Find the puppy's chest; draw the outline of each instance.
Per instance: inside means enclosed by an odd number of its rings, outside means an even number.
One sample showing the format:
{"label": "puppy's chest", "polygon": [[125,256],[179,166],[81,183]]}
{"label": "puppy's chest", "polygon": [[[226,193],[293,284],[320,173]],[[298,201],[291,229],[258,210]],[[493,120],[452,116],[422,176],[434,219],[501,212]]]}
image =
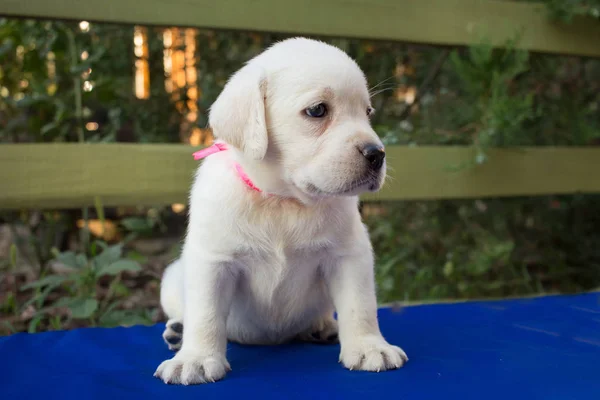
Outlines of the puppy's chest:
{"label": "puppy's chest", "polygon": [[329,225],[325,224],[321,221],[295,219],[291,221],[283,219],[276,220],[251,228],[239,248],[238,259],[242,262],[249,273],[250,284],[258,290],[269,292],[273,292],[293,284],[299,289],[312,284],[318,279],[319,267],[327,258],[335,247],[337,232]]}
{"label": "puppy's chest", "polygon": [[268,260],[272,263],[281,264],[296,263],[303,259],[309,258],[313,259],[325,253],[335,245],[336,239],[336,232],[323,224],[311,221],[295,221],[295,223],[285,223],[288,221],[272,221],[262,226],[255,226],[249,231],[242,245],[242,253],[258,262]]}
{"label": "puppy's chest", "polygon": [[320,303],[324,292],[323,267],[330,253],[330,244],[326,239],[300,243],[293,241],[271,238],[260,242],[258,246],[247,249],[242,259],[244,273],[242,275],[240,281],[246,300],[253,304],[252,308],[260,314],[270,315],[270,319],[283,321],[294,315],[301,314],[314,303]]}

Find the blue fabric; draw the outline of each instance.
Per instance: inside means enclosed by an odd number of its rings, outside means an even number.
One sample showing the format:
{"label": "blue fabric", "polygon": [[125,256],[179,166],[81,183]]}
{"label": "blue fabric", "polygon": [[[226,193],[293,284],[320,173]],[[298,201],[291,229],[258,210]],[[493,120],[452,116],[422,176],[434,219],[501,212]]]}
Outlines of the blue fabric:
{"label": "blue fabric", "polygon": [[160,362],[172,356],[161,340],[163,326],[104,329],[84,329],[36,334],[21,334],[0,338],[0,396],[4,399],[232,399],[366,399],[371,397],[397,399],[475,399],[479,400],[500,399],[600,399],[600,294],[586,294],[575,296],[556,296],[533,299],[408,307],[398,312],[387,309],[380,310],[381,329],[389,341],[402,347],[410,357],[409,363],[400,370],[378,373],[345,371],[337,362],[339,346],[295,344],[272,347],[248,347],[230,345],[227,356],[234,370],[218,383],[185,387],[166,385],[152,376]]}

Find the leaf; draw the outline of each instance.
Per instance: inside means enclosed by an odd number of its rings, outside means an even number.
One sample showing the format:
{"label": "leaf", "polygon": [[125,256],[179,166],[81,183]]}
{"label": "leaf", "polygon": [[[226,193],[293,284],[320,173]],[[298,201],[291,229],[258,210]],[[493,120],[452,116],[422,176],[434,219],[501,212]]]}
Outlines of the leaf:
{"label": "leaf", "polygon": [[60,285],[60,283],[54,283],[48,285],[40,292],[35,294],[37,296],[32,296],[27,302],[22,305],[22,309],[25,309],[31,305],[35,303],[37,308],[43,308],[44,302],[47,297],[56,287]]}
{"label": "leaf", "polygon": [[58,252],[56,249],[52,249],[56,260],[65,265],[74,268],[78,268],[77,257],[75,253],[71,251],[62,252],[62,253]]}
{"label": "leaf", "polygon": [[90,253],[93,259],[94,258],[95,258],[97,254],[97,248],[98,246],[97,241],[95,241],[91,243],[90,248]]}
{"label": "leaf", "polygon": [[93,315],[98,308],[98,302],[96,299],[88,298],[62,298],[55,303],[53,307],[65,307],[69,308],[72,317],[78,319],[83,319],[88,318]]}
{"label": "leaf", "polygon": [[122,239],[122,243],[126,245],[127,244],[134,240],[138,237],[138,234],[134,232],[132,232],[128,234]]}
{"label": "leaf", "polygon": [[50,98],[46,95],[34,94],[35,95],[25,96],[16,102],[17,107],[24,108],[26,108],[37,104],[41,102],[46,101]]}
{"label": "leaf", "polygon": [[10,247],[10,264],[13,268],[16,267],[17,261],[17,248],[15,244],[13,242]]}
{"label": "leaf", "polygon": [[56,287],[68,279],[68,276],[56,275],[50,275],[38,280],[22,286],[20,290],[24,290],[46,286],[52,286]]}
{"label": "leaf", "polygon": [[7,295],[5,299],[1,305],[0,303],[0,312],[10,313],[14,313],[17,309],[16,298],[13,292],[11,290]]}
{"label": "leaf", "polygon": [[99,50],[89,57],[85,61],[70,67],[70,72],[73,74],[78,75],[89,69],[96,62],[103,56],[107,49],[99,48]]}
{"label": "leaf", "polygon": [[134,250],[128,253],[128,259],[130,259],[136,261],[140,263],[146,263],[148,259],[147,257],[138,252]]}
{"label": "leaf", "polygon": [[99,324],[104,327],[126,326],[143,325],[152,325],[152,320],[146,314],[144,310],[139,311],[127,310],[111,310],[103,315],[99,320]]}
{"label": "leaf", "polygon": [[146,231],[151,229],[152,227],[151,223],[145,218],[135,217],[130,217],[122,220],[121,223],[127,230],[139,232],[140,231]]}
{"label": "leaf", "polygon": [[100,197],[95,195],[94,200],[95,208],[99,219],[103,228],[102,236],[104,235],[105,219],[103,204]]}
{"label": "leaf", "polygon": [[28,326],[28,333],[35,333],[37,329],[37,327],[41,321],[43,317],[43,315],[42,314],[38,314],[31,320]]}
{"label": "leaf", "polygon": [[87,258],[85,254],[84,254],[81,253],[76,255],[76,263],[79,268],[84,268],[87,266],[88,262]]}
{"label": "leaf", "polygon": [[117,300],[110,303],[106,309],[105,309],[103,314],[100,316],[99,320],[101,321],[117,307],[121,305],[121,301],[119,301]]}
{"label": "leaf", "polygon": [[446,262],[443,268],[443,273],[446,277],[450,277],[452,274],[454,269],[454,265],[452,261],[450,261],[450,260]]}
{"label": "leaf", "polygon": [[102,268],[99,269],[98,276],[109,275],[116,275],[123,271],[134,272],[140,271],[141,267],[138,262],[132,260],[122,259]]}
{"label": "leaf", "polygon": [[97,310],[98,306],[98,301],[95,299],[84,299],[83,301],[77,302],[73,304],[69,307],[71,311],[73,318],[88,318],[93,315],[93,313]]}
{"label": "leaf", "polygon": [[110,292],[116,297],[119,298],[125,298],[129,296],[130,294],[130,289],[124,284],[117,279],[114,279],[111,283],[109,287]]}
{"label": "leaf", "polygon": [[121,257],[123,245],[122,243],[115,245],[106,247],[99,255],[94,258],[94,264],[97,269],[100,269],[113,263],[119,260]]}
{"label": "leaf", "polygon": [[50,324],[54,330],[62,330],[63,328],[60,316],[57,315],[50,318]]}
{"label": "leaf", "polygon": [[17,332],[13,324],[12,324],[8,321],[3,321],[2,324],[5,328],[9,330],[11,334],[13,334]]}
{"label": "leaf", "polygon": [[47,134],[49,132],[54,129],[58,126],[58,123],[54,122],[51,122],[46,124],[40,129],[40,133],[42,136]]}
{"label": "leaf", "polygon": [[86,61],[75,65],[73,65],[69,68],[69,72],[75,75],[79,75],[86,71],[90,68],[90,63]]}
{"label": "leaf", "polygon": [[69,307],[70,305],[74,300],[73,298],[67,297],[63,297],[59,299],[50,307],[54,308],[65,307]]}
{"label": "leaf", "polygon": [[14,50],[14,43],[12,39],[10,38],[8,38],[3,40],[3,44],[0,47],[0,56],[4,56],[8,53]]}

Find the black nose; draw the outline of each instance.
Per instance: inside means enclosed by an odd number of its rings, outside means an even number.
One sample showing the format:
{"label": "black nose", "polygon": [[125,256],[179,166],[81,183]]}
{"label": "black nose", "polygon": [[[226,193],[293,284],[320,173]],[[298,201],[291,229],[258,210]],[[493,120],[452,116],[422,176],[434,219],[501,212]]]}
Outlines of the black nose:
{"label": "black nose", "polygon": [[378,170],[382,167],[385,157],[385,152],[383,147],[376,145],[370,145],[372,144],[364,146],[361,150],[361,152],[366,159],[369,163],[372,169]]}

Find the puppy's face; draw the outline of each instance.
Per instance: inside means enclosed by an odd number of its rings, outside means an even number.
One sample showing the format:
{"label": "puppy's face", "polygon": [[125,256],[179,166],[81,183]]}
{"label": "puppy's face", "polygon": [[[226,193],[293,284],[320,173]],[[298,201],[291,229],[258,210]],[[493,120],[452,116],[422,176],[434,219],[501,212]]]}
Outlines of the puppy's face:
{"label": "puppy's face", "polygon": [[[385,178],[386,164],[383,144],[371,127],[369,118],[373,112],[365,76],[356,63],[340,50],[320,42],[304,39],[291,39],[277,44],[252,60],[232,78],[211,111],[211,124],[216,135],[240,148],[249,156],[268,164],[277,170],[282,181],[310,197],[350,195],[379,190]],[[233,92],[238,104],[231,104],[231,108],[248,106],[250,110],[237,117],[230,112],[228,116],[220,108],[221,97],[233,98]],[[233,127],[219,122],[224,117],[247,124],[239,130],[238,140],[225,130]],[[247,90],[257,89],[249,104],[239,88],[245,85]],[[262,128],[265,132],[257,134]]]}
{"label": "puppy's face", "polygon": [[278,158],[285,180],[309,196],[354,195],[368,190],[377,191],[383,183],[386,168],[384,147],[370,125],[369,117],[373,112],[365,79],[356,65],[344,57],[339,57],[332,62],[307,62],[289,67],[274,74],[268,82],[267,93],[267,125],[272,148],[271,156]]}

